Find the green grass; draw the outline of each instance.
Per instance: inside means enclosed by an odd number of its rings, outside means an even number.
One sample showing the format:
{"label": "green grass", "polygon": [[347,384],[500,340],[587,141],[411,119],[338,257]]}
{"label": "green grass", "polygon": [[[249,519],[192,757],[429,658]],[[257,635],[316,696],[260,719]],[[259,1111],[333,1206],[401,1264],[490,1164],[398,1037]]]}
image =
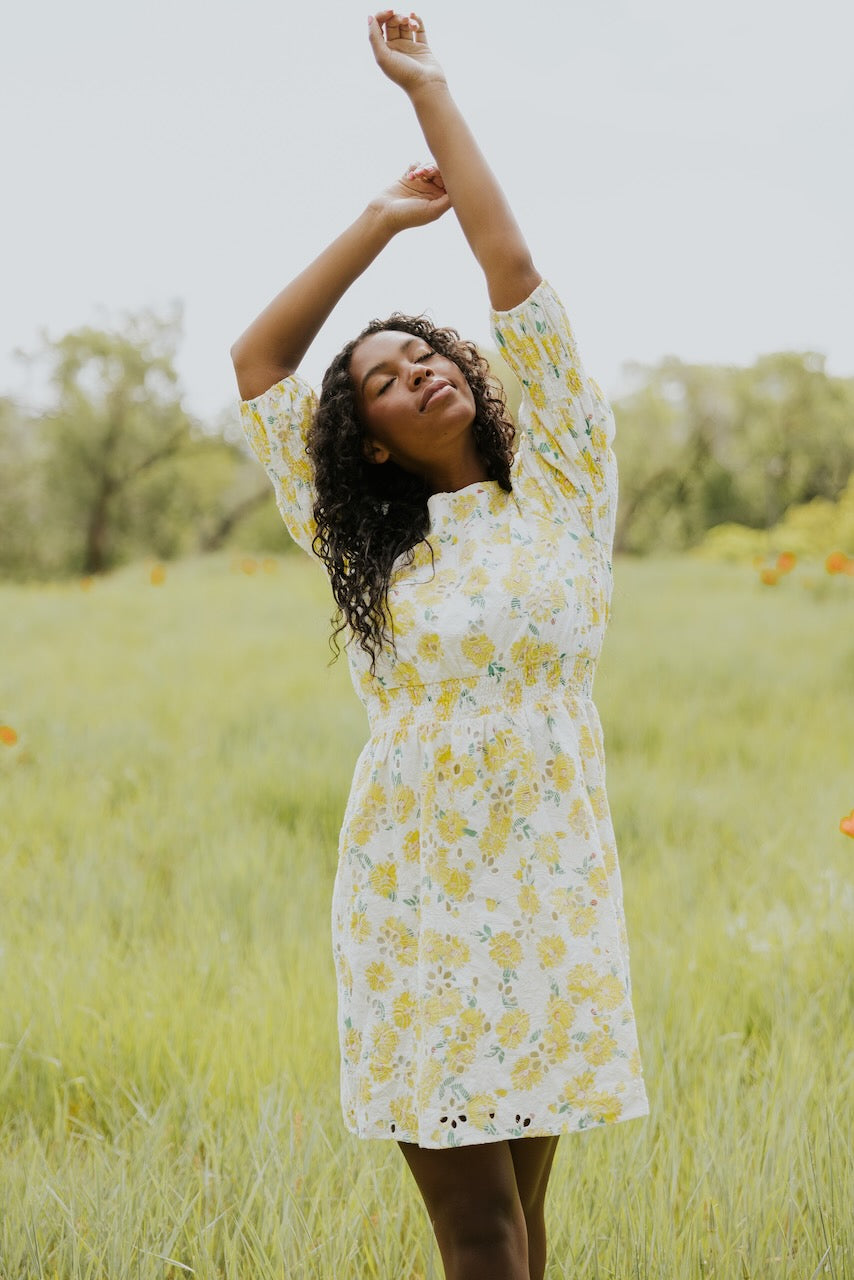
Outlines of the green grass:
{"label": "green grass", "polygon": [[[443,1274],[426,1217],[396,1144],[359,1142],[340,1121],[329,913],[338,825],[367,724],[342,662],[327,668],[328,590],[321,571],[296,555],[248,577],[223,557],[171,565],[161,587],[138,564],[92,586],[0,587],[3,627],[0,720],[18,730],[18,744],[0,750],[0,1277],[143,1279],[181,1277],[437,1280]],[[651,1110],[649,1119],[561,1139],[548,1200],[551,1280],[852,1277],[854,1270],[852,1131],[854,919],[853,843],[838,828],[854,800],[854,579],[790,579],[763,588],[749,570],[682,559],[618,563],[612,621],[595,689],[606,737],[608,783],[625,885],[635,1003]]]}

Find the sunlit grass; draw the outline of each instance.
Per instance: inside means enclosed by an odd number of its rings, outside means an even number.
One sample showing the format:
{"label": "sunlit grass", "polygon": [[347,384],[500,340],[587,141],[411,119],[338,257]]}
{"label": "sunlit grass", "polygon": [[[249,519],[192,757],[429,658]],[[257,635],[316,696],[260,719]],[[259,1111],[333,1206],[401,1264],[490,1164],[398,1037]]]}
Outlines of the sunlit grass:
{"label": "sunlit grass", "polygon": [[[337,830],[366,724],[343,663],[327,668],[328,593],[322,572],[297,555],[256,569],[224,557],[166,566],[137,565],[88,586],[1,587],[0,723],[12,730],[0,743],[0,1277],[82,1277],[403,1278],[442,1276],[427,1219],[395,1144],[358,1142],[340,1121],[329,913]],[[770,592],[750,569],[678,560],[618,563],[612,621],[595,691],[606,734],[609,788],[625,883],[635,1004],[652,1113],[649,1119],[561,1139],[548,1202],[552,1279],[850,1277],[854,1271],[852,1132],[853,843],[838,825],[854,804],[854,583],[842,575],[810,591],[796,574]]]}

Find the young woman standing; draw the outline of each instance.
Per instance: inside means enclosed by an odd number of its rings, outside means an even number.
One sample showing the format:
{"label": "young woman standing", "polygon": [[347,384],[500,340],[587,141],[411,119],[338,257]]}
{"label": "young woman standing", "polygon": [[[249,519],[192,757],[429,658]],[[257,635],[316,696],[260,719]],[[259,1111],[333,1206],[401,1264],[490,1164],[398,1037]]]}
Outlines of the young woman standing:
{"label": "young woman standing", "polygon": [[[546,1252],[544,1200],[559,1134],[647,1114],[633,1011],[620,875],[607,799],[601,724],[591,694],[611,599],[611,556],[617,495],[613,416],[597,385],[585,374],[563,306],[537,269],[506,200],[453,99],[419,17],[384,10],[369,20],[370,43],[379,68],[407,94],[437,165],[414,168],[369,204],[363,214],[265,309],[233,347],[246,435],[271,477],[281,514],[295,540],[328,568],[355,685],[368,711],[372,736],[359,757],[342,827],[332,910],[344,1122],[358,1137],[396,1139],[426,1203],[449,1280],[543,1280]],[[318,398],[295,370],[332,308],[396,233],[434,221],[451,207],[486,278],[496,342],[523,385],[519,445],[500,392],[473,345],[421,318],[396,315],[373,323],[334,359]]]}

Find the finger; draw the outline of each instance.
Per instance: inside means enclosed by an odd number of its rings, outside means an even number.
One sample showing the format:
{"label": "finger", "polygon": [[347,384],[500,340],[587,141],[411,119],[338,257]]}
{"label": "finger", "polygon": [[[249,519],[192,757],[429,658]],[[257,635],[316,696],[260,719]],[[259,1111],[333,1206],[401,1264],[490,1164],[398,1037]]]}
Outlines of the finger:
{"label": "finger", "polygon": [[423,21],[418,15],[413,12],[409,16],[415,23],[414,33],[415,41],[418,43],[427,44],[426,32]]}

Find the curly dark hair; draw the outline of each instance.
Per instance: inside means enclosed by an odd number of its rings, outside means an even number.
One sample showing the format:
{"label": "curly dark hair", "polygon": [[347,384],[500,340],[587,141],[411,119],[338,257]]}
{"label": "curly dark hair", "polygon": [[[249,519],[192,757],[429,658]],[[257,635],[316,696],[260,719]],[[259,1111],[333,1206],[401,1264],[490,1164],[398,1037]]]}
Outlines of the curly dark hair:
{"label": "curly dark hair", "polygon": [[507,411],[504,390],[473,343],[462,340],[454,329],[436,327],[426,318],[393,313],[387,320],[374,320],[334,358],[324,376],[318,405],[308,436],[307,448],[314,474],[316,535],[312,547],[327,568],[337,609],[331,620],[333,661],[341,654],[337,637],[348,625],[371,660],[372,673],[384,643],[394,645],[393,624],[387,598],[393,564],[406,553],[404,564],[412,564],[415,546],[426,540],[429,528],[428,487],[422,478],[404,470],[391,459],[377,465],[369,461],[363,452],[364,428],[359,416],[350,369],[351,356],[362,339],[384,330],[400,331],[420,338],[436,352],[452,360],[462,372],[475,398],[474,441],[489,477],[510,493],[515,429]]}

